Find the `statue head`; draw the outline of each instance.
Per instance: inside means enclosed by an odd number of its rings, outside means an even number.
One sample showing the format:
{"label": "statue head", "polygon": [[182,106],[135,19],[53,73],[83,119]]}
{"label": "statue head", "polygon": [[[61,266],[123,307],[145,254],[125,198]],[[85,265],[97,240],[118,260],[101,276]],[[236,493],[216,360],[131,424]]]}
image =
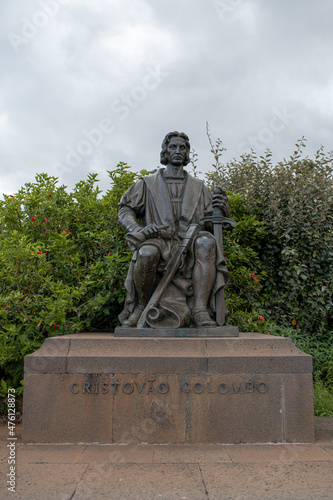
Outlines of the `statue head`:
{"label": "statue head", "polygon": [[179,133],[178,131],[174,131],[167,134],[164,139],[162,143],[162,149],[160,155],[160,162],[163,166],[168,164],[168,151],[167,153],[168,146],[170,142],[173,138],[181,138],[183,141],[186,147],[186,155],[183,164],[184,166],[188,164],[190,161],[189,155],[190,153],[190,144],[188,136],[184,133],[183,132]]}

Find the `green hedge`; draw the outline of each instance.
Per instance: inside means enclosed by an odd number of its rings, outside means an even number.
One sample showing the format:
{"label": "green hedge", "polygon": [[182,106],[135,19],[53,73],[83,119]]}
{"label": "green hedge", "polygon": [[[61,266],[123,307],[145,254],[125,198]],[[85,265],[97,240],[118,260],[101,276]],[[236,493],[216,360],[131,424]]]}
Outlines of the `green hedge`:
{"label": "green hedge", "polygon": [[4,379],[10,379],[13,386],[17,386],[22,378],[24,356],[38,349],[46,337],[61,335],[87,330],[111,330],[115,325],[124,300],[123,285],[131,255],[124,242],[124,235],[117,221],[117,205],[121,194],[138,178],[137,174],[129,171],[129,167],[122,163],[110,175],[112,183],[111,189],[102,197],[98,188],[96,175],[89,175],[88,180],[79,182],[71,193],[63,186],[59,186],[56,179],[45,174],[37,175],[35,183],[28,183],[14,195],[7,196],[0,203],[0,361]]}
{"label": "green hedge", "polygon": [[239,233],[242,223],[238,227],[236,241],[241,245],[245,243],[258,252],[259,259],[254,262],[255,268],[265,276],[262,285],[260,301],[264,310],[264,317],[287,327],[294,325],[299,332],[324,337],[333,330],[333,303],[332,286],[333,264],[333,153],[325,154],[322,149],[318,151],[314,159],[302,158],[303,142],[299,142],[292,156],[274,166],[271,162],[271,154],[268,150],[264,157],[257,158],[254,154],[244,156],[225,165],[215,165],[215,169],[207,175],[210,185],[222,184],[231,194],[238,194],[243,202],[245,221],[250,214],[262,225],[260,234],[256,233],[250,242],[248,232]]}

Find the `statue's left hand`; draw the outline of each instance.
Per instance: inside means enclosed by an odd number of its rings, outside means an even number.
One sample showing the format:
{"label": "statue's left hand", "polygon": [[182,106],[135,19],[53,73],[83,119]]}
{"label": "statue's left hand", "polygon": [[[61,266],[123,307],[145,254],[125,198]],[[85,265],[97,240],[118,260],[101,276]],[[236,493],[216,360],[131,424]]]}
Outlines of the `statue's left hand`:
{"label": "statue's left hand", "polygon": [[221,190],[221,192],[213,195],[212,203],[213,207],[217,207],[221,209],[225,217],[229,217],[230,215],[230,211],[228,199],[226,194],[224,190]]}

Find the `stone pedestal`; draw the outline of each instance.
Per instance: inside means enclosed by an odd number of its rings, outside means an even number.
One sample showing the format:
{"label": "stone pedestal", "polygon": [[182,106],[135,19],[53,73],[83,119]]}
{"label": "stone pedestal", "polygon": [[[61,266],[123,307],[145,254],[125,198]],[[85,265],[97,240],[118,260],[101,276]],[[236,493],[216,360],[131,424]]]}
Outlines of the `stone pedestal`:
{"label": "stone pedestal", "polygon": [[160,443],[188,444],[199,443],[255,443],[314,442],[314,425],[312,383],[312,358],[298,350],[289,339],[251,333],[240,333],[239,337],[205,338],[124,338],[105,333],[99,334],[84,333],[47,339],[41,349],[25,358],[24,404],[23,413],[23,442],[56,443]]}
{"label": "stone pedestal", "polygon": [[197,328],[181,328],[177,329],[173,328],[163,328],[159,329],[147,328],[135,328],[119,326],[115,328],[114,337],[154,337],[158,336],[158,338],[169,337],[182,337],[180,338],[189,337],[194,338],[227,337],[239,337],[239,329],[234,326],[228,325],[226,326],[205,327]]}

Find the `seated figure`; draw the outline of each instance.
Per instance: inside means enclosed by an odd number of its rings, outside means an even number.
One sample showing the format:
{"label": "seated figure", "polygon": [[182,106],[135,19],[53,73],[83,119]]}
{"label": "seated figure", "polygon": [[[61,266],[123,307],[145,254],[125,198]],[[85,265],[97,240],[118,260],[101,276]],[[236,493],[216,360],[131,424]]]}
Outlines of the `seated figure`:
{"label": "seated figure", "polygon": [[184,168],[189,162],[190,145],[188,136],[184,133],[169,132],[163,141],[160,162],[166,168],[160,168],[156,173],[143,177],[130,188],[121,198],[118,217],[122,228],[126,231],[128,241],[134,252],[125,284],[127,292],[124,309],[118,318],[123,326],[136,327],[141,316],[157,285],[164,275],[169,260],[173,258],[186,235],[191,224],[197,224],[199,227],[178,269],[160,300],[158,313],[149,317],[145,326],[158,327],[208,327],[216,325],[215,310],[215,296],[227,284],[229,277],[222,251],[212,232],[212,225],[209,221],[205,222],[213,212],[213,207],[218,207],[225,217],[229,217],[230,213],[228,200],[224,192],[213,196],[203,181],[188,174]]}

